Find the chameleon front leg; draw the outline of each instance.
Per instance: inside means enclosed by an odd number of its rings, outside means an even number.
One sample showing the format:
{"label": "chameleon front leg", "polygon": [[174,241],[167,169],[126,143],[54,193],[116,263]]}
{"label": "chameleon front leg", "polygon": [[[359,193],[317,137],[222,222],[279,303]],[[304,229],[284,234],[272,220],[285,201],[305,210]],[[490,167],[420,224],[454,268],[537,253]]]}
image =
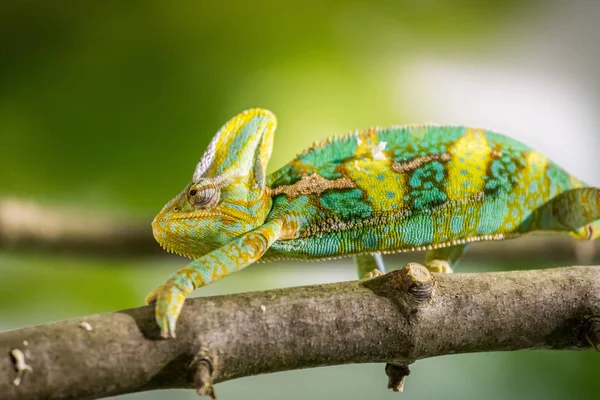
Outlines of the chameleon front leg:
{"label": "chameleon front leg", "polygon": [[370,254],[360,254],[355,256],[355,261],[357,268],[359,279],[369,279],[385,274],[385,268],[382,257],[380,253],[372,253]]}
{"label": "chameleon front leg", "polygon": [[155,317],[163,338],[175,337],[175,326],[186,297],[195,289],[235,272],[259,260],[266,251],[281,236],[282,226],[281,221],[271,221],[233,240],[224,246],[215,250],[200,258],[195,260],[182,269],[176,272],[162,285],[153,290],[146,298],[147,304],[156,300]]}
{"label": "chameleon front leg", "polygon": [[425,255],[425,265],[430,272],[445,273],[452,273],[454,268],[458,263],[459,260],[466,250],[467,246],[466,244],[457,245],[430,250],[428,250]]}

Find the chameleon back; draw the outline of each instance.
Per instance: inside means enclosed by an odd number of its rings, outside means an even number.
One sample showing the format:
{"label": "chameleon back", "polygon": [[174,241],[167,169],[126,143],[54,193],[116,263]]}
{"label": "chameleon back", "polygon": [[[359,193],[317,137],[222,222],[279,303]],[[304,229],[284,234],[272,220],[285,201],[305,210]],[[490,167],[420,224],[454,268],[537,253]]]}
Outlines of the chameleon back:
{"label": "chameleon back", "polygon": [[[370,252],[389,252],[433,249],[476,241],[509,238],[534,230],[576,231],[579,236],[593,236],[583,225],[600,218],[599,191],[593,188],[570,190],[586,186],[538,152],[511,138],[486,130],[457,126],[420,125],[385,128],[373,128],[316,144],[266,179],[274,202],[269,218],[285,217],[297,225],[297,235],[294,239],[277,241],[263,258],[288,258],[315,259]],[[570,211],[570,202],[575,208]]]}

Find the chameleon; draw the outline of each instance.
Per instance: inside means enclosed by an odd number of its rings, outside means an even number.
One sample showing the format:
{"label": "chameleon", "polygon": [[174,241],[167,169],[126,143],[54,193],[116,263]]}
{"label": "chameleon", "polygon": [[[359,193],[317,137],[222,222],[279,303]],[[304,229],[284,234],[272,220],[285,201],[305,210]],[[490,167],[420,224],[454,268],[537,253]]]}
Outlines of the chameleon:
{"label": "chameleon", "polygon": [[600,233],[600,189],[588,186],[537,151],[507,136],[479,128],[428,124],[369,128],[315,143],[283,167],[267,176],[266,171],[272,149],[276,118],[269,110],[257,108],[242,112],[223,125],[211,141],[196,167],[190,183],[159,212],[152,223],[153,236],[165,250],[194,259],[191,263],[176,272],[162,285],[153,290],[146,299],[149,304],[155,302],[155,318],[163,338],[176,337],[176,323],[187,295],[197,288],[233,273],[255,262],[286,259],[315,260],[354,255],[360,273],[372,278],[385,272],[380,254],[411,251],[425,251],[424,265],[432,272],[451,273],[470,242],[515,238],[533,231],[565,231],[580,239],[596,239]]}

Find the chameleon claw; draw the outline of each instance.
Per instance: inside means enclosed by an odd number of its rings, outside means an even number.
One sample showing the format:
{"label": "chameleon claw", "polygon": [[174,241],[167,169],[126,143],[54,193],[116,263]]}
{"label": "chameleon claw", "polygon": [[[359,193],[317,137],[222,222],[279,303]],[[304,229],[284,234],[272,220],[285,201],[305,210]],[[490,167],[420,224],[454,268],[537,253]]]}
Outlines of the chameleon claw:
{"label": "chameleon claw", "polygon": [[148,304],[156,301],[155,310],[155,318],[161,332],[161,337],[165,339],[176,337],[175,331],[176,323],[181,312],[186,296],[184,292],[172,283],[168,282],[166,284],[158,287],[151,292],[145,299]]}

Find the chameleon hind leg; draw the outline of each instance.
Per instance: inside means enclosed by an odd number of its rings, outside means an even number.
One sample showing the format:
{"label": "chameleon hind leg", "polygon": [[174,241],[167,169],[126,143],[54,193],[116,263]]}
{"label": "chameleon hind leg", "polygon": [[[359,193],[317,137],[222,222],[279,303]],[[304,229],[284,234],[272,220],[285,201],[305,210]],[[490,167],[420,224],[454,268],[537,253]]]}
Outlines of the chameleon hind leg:
{"label": "chameleon hind leg", "polygon": [[443,273],[452,273],[454,268],[466,250],[467,246],[466,244],[457,245],[430,250],[428,250],[425,255],[425,265],[430,272]]}
{"label": "chameleon hind leg", "polygon": [[355,256],[355,261],[357,268],[359,279],[370,279],[385,274],[385,268],[382,257],[380,253],[373,253],[371,254],[360,254]]}

